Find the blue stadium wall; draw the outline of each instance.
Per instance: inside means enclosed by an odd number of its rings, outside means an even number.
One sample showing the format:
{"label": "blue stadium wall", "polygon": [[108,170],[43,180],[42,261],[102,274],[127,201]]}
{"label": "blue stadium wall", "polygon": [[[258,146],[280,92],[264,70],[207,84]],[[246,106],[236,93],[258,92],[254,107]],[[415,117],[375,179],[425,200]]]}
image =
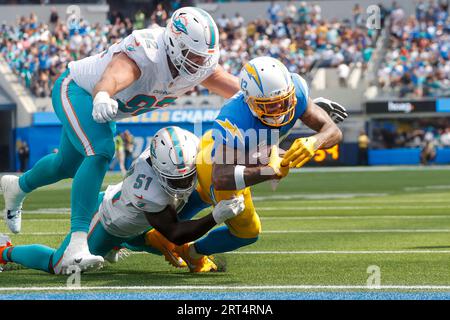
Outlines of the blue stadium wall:
{"label": "blue stadium wall", "polygon": [[[135,138],[135,147],[134,156],[138,156],[148,145],[151,138],[161,127],[166,126],[175,125],[183,128],[189,130],[199,136],[212,127],[213,122],[220,110],[218,109],[180,109],[174,110],[155,111],[122,121],[117,123],[117,132],[122,132],[128,129]],[[42,157],[53,152],[59,147],[61,131],[61,125],[58,119],[54,113],[34,113],[32,126],[23,128],[17,128],[15,132],[15,139],[27,142],[30,147],[30,156],[29,167],[31,167]],[[319,161],[311,161],[310,166],[318,166],[355,165],[357,161],[357,145],[354,143],[344,143],[339,146],[339,155],[337,159],[333,159],[332,155],[327,153],[323,160]],[[18,168],[19,162],[16,155],[16,171]]]}
{"label": "blue stadium wall", "polygon": [[[421,148],[400,148],[396,149],[369,150],[369,165],[415,165],[420,164],[420,158]],[[439,164],[450,164],[450,148],[436,148],[436,158],[430,163]]]}
{"label": "blue stadium wall", "polygon": [[[184,109],[183,110],[157,111],[141,115],[117,123],[117,132],[122,132],[128,129],[135,138],[136,145],[134,155],[139,155],[147,146],[149,140],[161,127],[175,125],[183,128],[200,135],[211,128],[213,121],[219,113],[220,109]],[[62,126],[60,122],[54,113],[46,112],[33,114],[33,122],[32,126],[23,128],[16,128],[15,135],[16,140],[26,141],[30,147],[30,154],[29,167],[31,167],[42,157],[53,152],[59,145]],[[16,155],[16,169],[17,171],[19,162]],[[198,129],[198,123],[202,123],[201,129]]]}

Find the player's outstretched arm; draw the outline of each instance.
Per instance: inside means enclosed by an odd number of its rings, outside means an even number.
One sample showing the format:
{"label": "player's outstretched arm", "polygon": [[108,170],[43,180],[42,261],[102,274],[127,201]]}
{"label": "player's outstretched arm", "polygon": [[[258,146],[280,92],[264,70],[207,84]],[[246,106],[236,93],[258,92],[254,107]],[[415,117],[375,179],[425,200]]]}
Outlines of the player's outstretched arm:
{"label": "player's outstretched arm", "polygon": [[308,106],[301,118],[302,122],[318,133],[309,137],[296,139],[283,158],[282,165],[285,166],[300,168],[312,158],[317,150],[330,148],[338,143],[342,140],[342,133],[334,122],[322,108],[318,106],[310,99],[308,101]]}
{"label": "player's outstretched arm", "polygon": [[202,82],[202,85],[206,87],[210,91],[223,97],[227,99],[230,98],[240,90],[239,81],[237,77],[225,71],[222,66],[218,66],[215,70],[207,79]]}
{"label": "player's outstretched arm", "polygon": [[170,241],[177,245],[180,245],[197,240],[204,235],[211,229],[218,224],[220,224],[240,214],[245,209],[243,196],[229,200],[222,200],[214,207],[213,212],[204,217],[195,220],[179,221],[178,218],[177,213],[171,206],[167,206],[162,212],[156,214],[152,213],[146,213],[146,218],[150,224]]}

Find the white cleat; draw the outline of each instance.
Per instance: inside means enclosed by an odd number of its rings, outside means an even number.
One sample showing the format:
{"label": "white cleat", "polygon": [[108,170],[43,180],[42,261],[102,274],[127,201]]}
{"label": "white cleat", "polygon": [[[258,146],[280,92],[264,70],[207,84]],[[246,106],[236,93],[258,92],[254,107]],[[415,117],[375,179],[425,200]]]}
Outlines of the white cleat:
{"label": "white cleat", "polygon": [[102,268],[104,263],[104,258],[100,256],[92,255],[89,250],[87,240],[87,233],[83,232],[73,232],[69,243],[63,254],[62,258],[59,261],[54,268],[55,274],[64,274],[69,275],[73,273],[88,271],[97,270]]}
{"label": "white cleat", "polygon": [[63,258],[61,262],[61,268],[59,273],[62,274],[69,275],[73,273],[80,272],[93,271],[101,269],[104,265],[104,261],[103,257],[93,255],[88,252],[83,252],[76,255],[69,255],[65,253]]}
{"label": "white cleat", "polygon": [[1,177],[0,184],[0,190],[3,194],[5,203],[4,217],[7,225],[11,232],[16,233],[20,233],[21,229],[21,225],[22,205],[25,198],[27,194],[20,189],[19,182],[19,177],[12,175],[5,175]]}

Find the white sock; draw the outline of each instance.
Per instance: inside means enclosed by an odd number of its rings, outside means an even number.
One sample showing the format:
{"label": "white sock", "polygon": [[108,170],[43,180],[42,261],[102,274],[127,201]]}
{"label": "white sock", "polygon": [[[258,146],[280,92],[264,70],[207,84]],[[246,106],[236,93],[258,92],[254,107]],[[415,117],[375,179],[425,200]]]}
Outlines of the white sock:
{"label": "white sock", "polygon": [[67,248],[69,250],[75,250],[75,252],[85,251],[89,251],[87,243],[87,234],[88,233],[79,231],[80,232],[73,232],[71,235],[71,239],[69,244]]}

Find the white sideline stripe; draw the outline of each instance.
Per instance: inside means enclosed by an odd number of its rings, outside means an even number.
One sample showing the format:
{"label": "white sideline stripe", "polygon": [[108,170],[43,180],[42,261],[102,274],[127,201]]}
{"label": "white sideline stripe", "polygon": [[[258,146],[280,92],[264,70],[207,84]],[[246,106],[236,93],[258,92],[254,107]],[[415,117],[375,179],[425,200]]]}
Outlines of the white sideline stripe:
{"label": "white sideline stripe", "polygon": [[66,235],[69,233],[53,232],[36,232],[26,233],[22,232],[18,234],[7,233],[3,233],[10,236],[53,236]]}
{"label": "white sideline stripe", "polygon": [[104,286],[70,287],[65,286],[53,287],[1,287],[0,291],[83,291],[106,290],[136,290],[140,291],[145,290],[187,290],[191,291],[200,290],[207,290],[211,291],[218,290],[226,291],[237,290],[316,290],[324,289],[335,290],[345,290],[360,289],[373,291],[374,290],[392,289],[393,290],[450,290],[450,285],[382,285],[374,287],[370,287],[366,285],[285,285],[239,286],[205,286],[207,285],[189,286],[184,286]]}
{"label": "white sideline stripe", "polygon": [[330,210],[336,211],[339,210],[388,210],[399,209],[403,210],[422,209],[450,209],[450,205],[443,205],[439,206],[346,206],[324,207],[314,206],[308,207],[310,206],[288,207],[257,207],[257,211],[274,211],[297,210],[302,210],[300,211],[309,210],[325,211]]}
{"label": "white sideline stripe", "polygon": [[267,196],[255,196],[251,198],[255,201],[274,200],[284,200],[301,199],[314,200],[337,199],[352,199],[356,197],[377,197],[388,196],[388,193],[333,193],[317,194],[311,193],[313,194],[278,194]]}
{"label": "white sideline stripe", "polygon": [[70,213],[70,208],[41,208],[43,209],[33,210],[25,210],[24,209],[23,214],[27,215],[28,214],[62,214],[66,215]]}
{"label": "white sideline stripe", "polygon": [[[291,254],[298,255],[318,255],[322,254],[339,255],[352,255],[383,254],[450,254],[450,250],[305,250],[301,251],[295,250],[293,251],[232,251],[223,253],[221,254],[234,255],[278,255],[276,254],[287,255]],[[139,255],[148,254],[147,252],[129,252],[133,255]]]}
{"label": "white sideline stripe", "polygon": [[346,254],[344,255],[352,254],[350,255],[357,254],[450,254],[450,250],[363,250],[359,251],[345,250],[315,250],[311,251],[237,251],[227,252],[223,254],[241,255],[252,254],[250,255],[283,254],[311,255],[322,254]]}
{"label": "white sideline stripe", "polygon": [[370,229],[366,230],[362,229],[348,229],[350,230],[340,229],[336,230],[332,229],[325,230],[271,230],[261,232],[264,234],[276,234],[299,233],[449,233],[450,229]]}
{"label": "white sideline stripe", "polygon": [[[410,220],[420,220],[443,219],[450,219],[450,215],[415,215],[411,216],[401,215],[368,215],[366,216],[304,216],[296,216],[292,217],[286,216],[272,216],[260,217],[261,220],[300,220],[356,220],[387,219]],[[65,219],[49,218],[38,219],[32,218],[34,219],[24,219],[23,222],[58,222],[69,223],[70,221]]]}
{"label": "white sideline stripe", "polygon": [[74,111],[68,98],[68,87],[72,79],[70,75],[62,81],[60,96],[61,94],[62,105],[67,115],[67,118],[71,124],[74,131],[84,148],[87,156],[96,155],[88,139],[80,125],[79,121]]}
{"label": "white sideline stripe", "polygon": [[[343,211],[356,210],[392,210],[396,209],[403,210],[426,209],[450,209],[450,204],[448,205],[441,205],[419,206],[421,205],[413,206],[415,205],[407,206],[397,206],[393,205],[387,206],[324,206],[318,206],[278,207],[266,207],[256,206],[258,211],[300,211],[335,211],[339,210]],[[24,215],[31,214],[49,214],[66,215],[70,214],[70,208],[50,208],[46,209],[42,209],[29,211],[24,211]]]}
{"label": "white sideline stripe", "polygon": [[[323,230],[320,229],[316,230],[275,230],[263,231],[262,234],[277,234],[300,233],[310,234],[315,233],[450,233],[450,229],[366,229],[347,229],[349,230],[341,229],[329,229]],[[20,236],[52,236],[67,235],[67,233],[55,232],[33,232],[29,233],[19,233],[21,234],[3,233],[7,235]]]}
{"label": "white sideline stripe", "polygon": [[[364,216],[303,216],[298,216],[294,217],[284,216],[276,217],[278,216],[264,217],[260,217],[261,220],[342,220],[353,219],[357,220],[374,219],[400,219],[398,220],[406,219],[410,219],[414,220],[415,219],[419,220],[426,219],[450,219],[450,215],[415,215],[411,216],[401,215],[370,215]],[[41,219],[36,219],[37,222]]]}

